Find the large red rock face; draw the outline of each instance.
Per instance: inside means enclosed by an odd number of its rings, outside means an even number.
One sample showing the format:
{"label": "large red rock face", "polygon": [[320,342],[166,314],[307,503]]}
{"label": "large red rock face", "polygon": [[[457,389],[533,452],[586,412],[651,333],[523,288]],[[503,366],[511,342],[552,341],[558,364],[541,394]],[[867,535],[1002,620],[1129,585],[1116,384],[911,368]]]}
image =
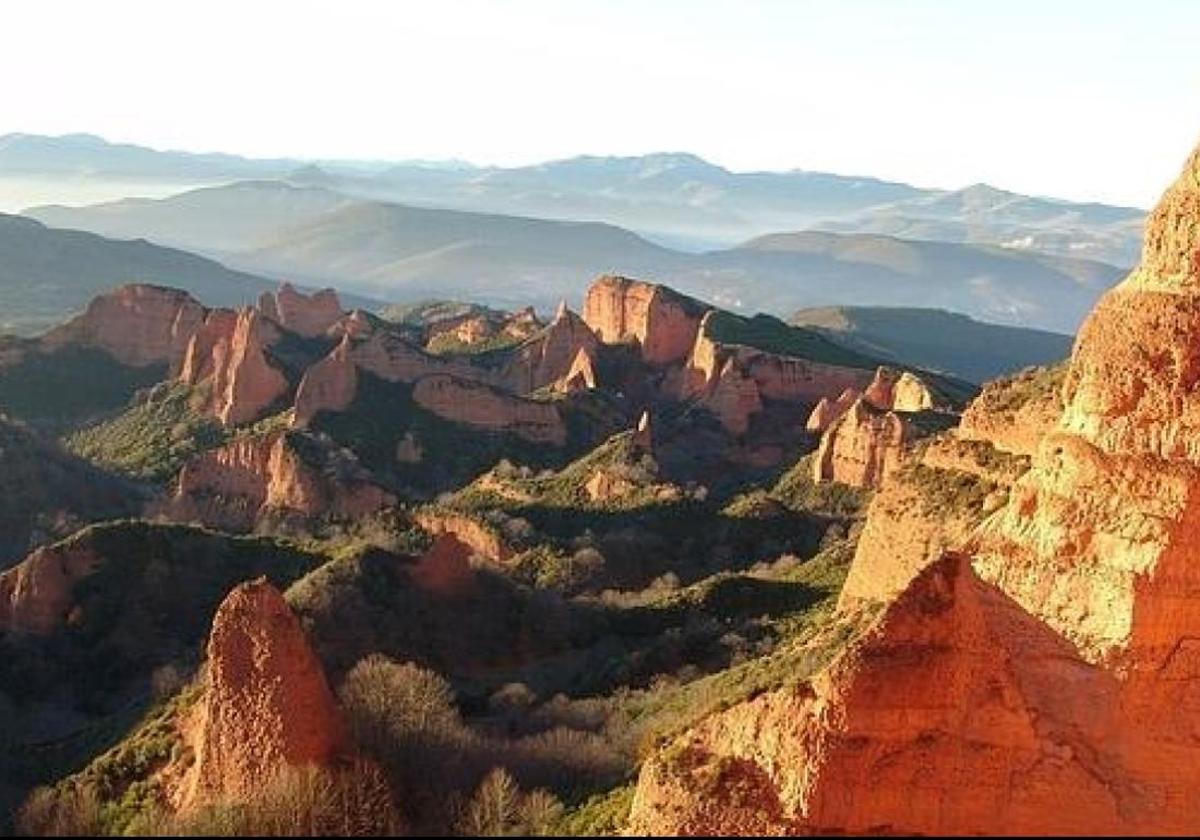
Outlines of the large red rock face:
{"label": "large red rock face", "polygon": [[712,717],[674,745],[671,759],[654,760],[643,769],[633,809],[632,833],[672,834],[761,833],[1072,834],[1169,826],[1149,805],[1164,791],[1137,790],[1124,783],[1118,751],[1096,754],[1094,739],[1114,735],[1115,681],[1079,660],[1066,643],[973,573],[967,559],[952,556],[925,570],[865,634],[810,686],[780,690]]}
{"label": "large red rock face", "polygon": [[351,337],[347,334],[330,354],[306,370],[298,387],[294,403],[293,422],[295,426],[303,428],[321,411],[342,411],[350,407],[357,393],[358,383],[357,367],[351,357],[352,352]]}
{"label": "large red rock face", "polygon": [[[714,717],[680,740],[684,761],[654,760],[643,771],[632,818],[637,831],[738,831],[747,815],[744,801],[763,803],[753,828],[779,832],[817,831],[964,834],[1190,834],[1200,830],[1200,613],[1200,402],[1200,156],[1195,155],[1151,218],[1142,266],[1103,298],[1081,332],[1066,376],[1061,416],[1003,505],[966,542],[974,557],[950,557],[924,569],[902,569],[896,580],[915,575],[862,637],[804,690],[771,694]],[[714,765],[739,769],[700,802],[698,769]],[[886,585],[873,594],[887,599]]]}
{"label": "large red rock face", "polygon": [[185,785],[185,806],[225,798],[251,800],[279,771],[289,766],[329,765],[347,750],[346,730],[321,667],[297,619],[279,592],[262,578],[234,588],[217,609],[207,647],[207,682],[194,734],[195,761]]}
{"label": "large red rock face", "polygon": [[1181,639],[1200,634],[1200,554],[1192,525],[1200,516],[1200,288],[1200,180],[1194,155],[1180,179],[1167,193],[1149,222],[1143,263],[1126,281],[1105,295],[1080,332],[1063,387],[1064,408],[1057,429],[1043,440],[1030,473],[1016,486],[1010,506],[986,528],[981,537],[977,567],[1032,612],[1079,645],[1089,658],[1149,671],[1167,667]]}
{"label": "large red rock face", "polygon": [[583,319],[601,340],[607,343],[637,342],[643,359],[650,364],[666,364],[683,360],[691,350],[704,311],[693,302],[660,286],[614,276],[604,276],[595,281],[589,289],[584,304]]}
{"label": "large red rock face", "polygon": [[46,335],[43,340],[48,348],[70,343],[98,348],[105,351],[124,364],[135,366],[166,363],[173,369],[178,368],[192,334],[205,317],[205,308],[185,292],[151,285],[131,284],[93,299],[84,313]]}

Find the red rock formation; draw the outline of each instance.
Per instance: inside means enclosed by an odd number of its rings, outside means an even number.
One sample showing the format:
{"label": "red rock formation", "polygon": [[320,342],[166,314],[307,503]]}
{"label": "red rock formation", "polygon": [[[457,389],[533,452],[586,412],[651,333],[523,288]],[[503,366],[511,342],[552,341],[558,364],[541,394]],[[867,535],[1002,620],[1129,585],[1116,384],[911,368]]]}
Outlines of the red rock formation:
{"label": "red rock formation", "polygon": [[494,528],[468,515],[440,509],[427,509],[416,512],[413,520],[424,530],[436,537],[450,536],[463,545],[467,546],[472,554],[478,555],[494,563],[503,563],[512,558],[513,552]]}
{"label": "red rock formation", "polygon": [[846,388],[835,400],[831,400],[827,397],[822,397],[810,414],[806,424],[806,430],[820,435],[833,423],[842,416],[862,397],[861,393],[851,388]]}
{"label": "red rock formation", "polygon": [[[1200,160],[1198,152],[1150,219],[1142,266],[1101,300],[1079,336],[1064,386],[1062,418],[1040,445],[1030,471],[1014,485],[1009,502],[968,541],[975,561],[950,558],[921,572],[869,631],[816,680],[810,695],[776,693],[715,716],[682,741],[697,755],[681,766],[660,758],[644,769],[634,809],[634,830],[736,830],[744,809],[731,795],[767,803],[763,819],[770,830],[962,834],[1194,834],[1200,822],[1200,662],[1194,641],[1200,634],[1200,458],[1200,396]],[[752,764],[751,783],[738,792],[720,788],[699,803],[696,766],[715,758]]]}
{"label": "red rock formation", "polygon": [[192,386],[204,386],[208,395],[207,411],[226,425],[237,425],[260,418],[265,410],[279,403],[289,390],[288,379],[267,359],[267,350],[282,338],[279,328],[256,309],[248,308],[234,313],[224,310],[213,311],[195,331],[187,347],[179,378]]}
{"label": "red rock formation", "polygon": [[566,443],[567,433],[566,426],[555,405],[514,396],[481,383],[441,374],[423,377],[414,386],[413,399],[419,406],[445,419],[486,431],[511,434],[532,442],[561,446]]}
{"label": "red rock formation", "polygon": [[280,432],[258,436],[244,436],[190,460],[179,473],[175,493],[161,512],[178,521],[197,521],[220,528],[241,531],[252,530],[260,521],[289,516],[304,518],[324,516],[351,518],[365,515],[395,503],[395,498],[370,481],[368,475],[346,451],[335,449],[310,438],[301,439],[290,433]]}
{"label": "red rock formation", "polygon": [[607,343],[636,342],[645,361],[651,364],[666,364],[684,359],[691,350],[705,307],[695,301],[661,286],[615,276],[602,276],[591,285],[585,299],[583,319],[601,340]]}
{"label": "red rock formation", "polygon": [[748,431],[751,418],[763,409],[759,389],[753,379],[745,375],[732,357],[725,364],[716,380],[700,400],[700,404],[711,411],[718,419],[726,430],[737,437],[743,435]]}
{"label": "red rock formation", "polygon": [[870,371],[824,364],[800,358],[783,356],[740,345],[724,345],[711,338],[711,326],[716,313],[708,312],[702,321],[684,368],[679,395],[685,399],[698,399],[720,417],[727,430],[736,435],[745,434],[751,416],[761,410],[763,398],[788,403],[816,403],[835,394],[858,393],[871,379]]}
{"label": "red rock formation", "polygon": [[906,444],[912,437],[908,424],[893,411],[881,411],[871,406],[864,397],[855,402],[847,412],[833,422],[823,434],[814,461],[814,481],[835,481],[855,487],[874,489],[880,487],[889,474],[901,465]]}
{"label": "red rock formation", "polygon": [[1044,439],[1028,475],[1015,487],[1011,504],[983,533],[977,563],[981,573],[1074,642],[1093,660],[1119,662],[1135,671],[1155,672],[1175,661],[1183,639],[1200,633],[1200,562],[1195,562],[1193,527],[1200,506],[1200,404],[1196,385],[1200,376],[1200,160],[1196,155],[1149,219],[1142,265],[1101,299],[1079,334],[1063,388],[1064,409],[1057,430]]}
{"label": "red rock formation", "polygon": [[[563,306],[549,325],[516,348],[501,377],[502,384],[517,394],[527,394],[570,377],[573,371],[586,377],[590,373],[592,384],[588,387],[594,387],[594,373],[590,369],[590,358],[595,352],[598,342],[593,332],[581,318]],[[587,372],[576,371],[575,364],[582,353],[587,363]]]}
{"label": "red rock formation", "polygon": [[179,290],[140,284],[131,284],[92,299],[84,313],[48,333],[42,340],[45,347],[51,349],[67,344],[76,344],[104,350],[122,363],[132,366],[167,363],[173,371],[179,366],[191,335],[204,319],[206,309],[188,294]]}
{"label": "red rock formation", "polygon": [[894,390],[900,373],[888,367],[882,366],[877,369],[873,378],[864,391],[863,397],[868,403],[877,408],[886,410],[892,408],[894,401]]}
{"label": "red rock formation", "polygon": [[299,292],[289,283],[283,283],[275,294],[265,293],[259,299],[259,311],[289,331],[307,338],[311,338],[326,334],[344,315],[338,296],[333,289],[324,289],[307,296]]}
{"label": "red rock formation", "polygon": [[324,674],[297,618],[278,591],[263,578],[234,588],[217,609],[207,647],[207,679],[194,740],[195,762],[186,781],[184,804],[189,807],[222,798],[249,801],[280,771],[290,766],[329,766],[347,751],[346,731]]}
{"label": "red rock formation", "polygon": [[298,387],[295,399],[292,424],[303,429],[321,411],[344,411],[352,404],[357,392],[358,382],[357,367],[351,359],[351,337],[347,333],[330,354],[307,369]]}
{"label": "red rock formation", "polygon": [[99,559],[90,549],[63,545],[39,548],[19,564],[0,574],[0,633],[49,635],[63,626],[73,605],[72,590],[76,582],[90,574],[97,566]]}
{"label": "red rock formation", "polygon": [[1060,368],[1034,369],[986,384],[980,393],[964,410],[958,434],[962,439],[987,442],[1003,452],[1031,456],[1036,453],[1042,439],[1055,428],[1062,413],[1061,388],[1066,366]]}
{"label": "red rock formation", "polygon": [[1097,753],[1088,737],[1111,732],[1114,682],[1076,659],[1069,646],[972,573],[967,560],[952,556],[926,570],[871,628],[812,684],[765,695],[712,718],[681,739],[673,767],[660,758],[644,767],[634,804],[631,833],[764,833],[935,834],[1071,834],[1162,829],[1173,824],[1146,807],[1156,796],[1123,784],[1119,754]]}

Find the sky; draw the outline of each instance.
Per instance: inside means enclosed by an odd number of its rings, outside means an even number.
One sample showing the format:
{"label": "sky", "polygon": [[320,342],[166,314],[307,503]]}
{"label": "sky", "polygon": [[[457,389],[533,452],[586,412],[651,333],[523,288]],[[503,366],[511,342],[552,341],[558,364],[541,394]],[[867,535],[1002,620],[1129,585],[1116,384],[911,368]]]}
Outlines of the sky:
{"label": "sky", "polygon": [[1200,137],[1200,3],[1193,0],[1004,0],[476,0],[168,2],[164,0],[40,1],[5,4],[0,43],[0,133],[97,133],[111,140],[193,151],[224,151],[260,157],[465,160],[480,164],[519,165],[583,154],[620,155],[687,150],[736,171],[802,169],[875,176],[946,189],[984,182],[1026,193],[1151,206]]}

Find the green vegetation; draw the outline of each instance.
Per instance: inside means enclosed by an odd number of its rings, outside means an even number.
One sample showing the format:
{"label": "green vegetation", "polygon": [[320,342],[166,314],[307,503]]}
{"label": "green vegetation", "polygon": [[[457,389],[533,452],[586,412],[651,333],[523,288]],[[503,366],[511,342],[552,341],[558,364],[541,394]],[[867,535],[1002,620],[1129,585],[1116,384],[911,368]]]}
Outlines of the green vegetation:
{"label": "green vegetation", "polygon": [[716,309],[708,322],[708,336],[718,343],[752,347],[770,353],[807,359],[817,362],[855,368],[872,369],[878,366],[879,361],[839,345],[816,331],[790,326],[778,318],[763,314],[746,317]]}
{"label": "green vegetation", "polygon": [[[364,372],[359,374],[359,385],[353,406],[345,412],[319,414],[312,424],[314,431],[324,432],[340,444],[351,449],[368,469],[403,495],[427,496],[446,486],[458,486],[505,457],[512,457],[532,464],[548,464],[562,455],[554,449],[536,445],[514,435],[485,432],[451,423],[423,409],[412,400],[411,387],[385,381]],[[422,452],[422,459],[414,464],[397,460],[398,446],[410,434]]]}
{"label": "green vegetation", "polygon": [[986,388],[981,398],[989,412],[1007,416],[1011,416],[1029,404],[1046,402],[1061,409],[1061,392],[1068,367],[1066,362],[1054,366],[1028,368],[1010,377],[990,383]]}
{"label": "green vegetation", "polygon": [[433,337],[425,347],[428,352],[439,355],[481,356],[511,349],[521,344],[525,339],[502,331],[475,342],[468,343],[461,340],[450,330]]}
{"label": "green vegetation", "polygon": [[55,430],[67,429],[117,410],[126,405],[138,390],[160,381],[166,374],[165,364],[136,368],[124,365],[103,351],[76,346],[66,346],[49,352],[38,349],[33,343],[4,339],[9,347],[0,346],[0,358],[10,349],[19,360],[0,363],[0,410],[19,419]]}
{"label": "green vegetation", "polygon": [[188,459],[202,451],[219,446],[227,439],[227,432],[213,419],[200,411],[203,395],[181,382],[163,382],[124,412],[108,421],[79,430],[64,439],[69,450],[102,466],[138,479],[163,482],[173,478]]}
{"label": "green vegetation", "polygon": [[995,482],[970,473],[954,469],[933,468],[920,463],[912,463],[901,469],[898,478],[918,488],[921,492],[923,512],[927,515],[957,515],[964,516],[977,515],[984,510],[987,499],[1000,487]]}
{"label": "green vegetation", "polygon": [[770,492],[770,496],[778,500],[792,510],[805,510],[825,515],[841,517],[853,517],[864,513],[869,494],[865,491],[835,482],[818,482],[813,477],[813,453],[802,458],[782,475]]}

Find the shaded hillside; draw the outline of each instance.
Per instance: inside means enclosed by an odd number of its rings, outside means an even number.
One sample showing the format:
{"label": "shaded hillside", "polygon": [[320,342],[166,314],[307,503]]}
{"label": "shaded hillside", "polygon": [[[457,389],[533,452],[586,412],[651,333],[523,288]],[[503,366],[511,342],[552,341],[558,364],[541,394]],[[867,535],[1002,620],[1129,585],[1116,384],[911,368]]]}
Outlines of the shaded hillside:
{"label": "shaded hillside", "polygon": [[142,241],[118,241],[79,231],[51,229],[29,218],[0,214],[0,332],[35,333],[63,320],[68,314],[81,310],[94,296],[122,283],[145,281],[166,283],[185,289],[211,304],[235,305],[247,302],[274,285],[264,279],[229,269],[209,259]]}
{"label": "shaded hillside", "polygon": [[846,347],[894,361],[902,360],[932,370],[938,370],[979,383],[1031,366],[1050,364],[1069,356],[1073,338],[1063,334],[980,322],[963,315],[942,310],[880,307],[826,307],[800,310],[789,319],[792,324],[818,330]]}
{"label": "shaded hillside", "polygon": [[0,570],[19,559],[36,545],[65,535],[87,522],[130,515],[136,512],[140,504],[140,492],[132,483],[116,478],[69,454],[0,414]]}

